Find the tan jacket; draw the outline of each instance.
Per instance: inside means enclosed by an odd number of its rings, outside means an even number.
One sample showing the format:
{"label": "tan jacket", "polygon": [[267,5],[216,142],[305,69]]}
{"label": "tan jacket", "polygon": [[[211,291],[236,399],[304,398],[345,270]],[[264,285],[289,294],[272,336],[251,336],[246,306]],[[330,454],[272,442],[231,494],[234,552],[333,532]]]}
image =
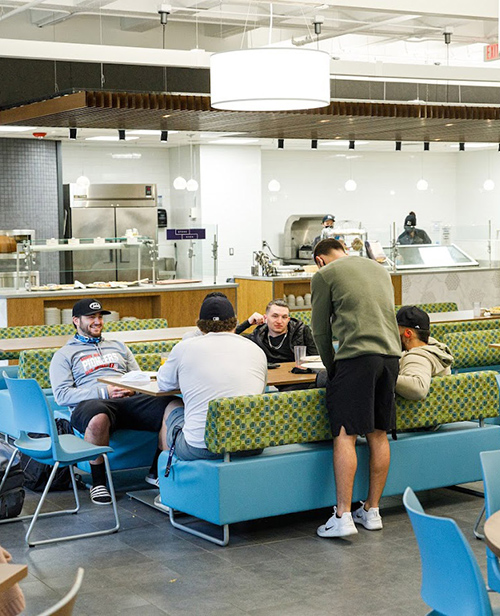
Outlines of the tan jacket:
{"label": "tan jacket", "polygon": [[412,400],[420,400],[425,398],[429,391],[432,376],[441,376],[451,374],[451,366],[453,362],[453,358],[450,351],[446,345],[430,337],[427,345],[414,348],[408,351],[404,352],[399,364],[399,374],[396,386],[396,392],[403,397]]}

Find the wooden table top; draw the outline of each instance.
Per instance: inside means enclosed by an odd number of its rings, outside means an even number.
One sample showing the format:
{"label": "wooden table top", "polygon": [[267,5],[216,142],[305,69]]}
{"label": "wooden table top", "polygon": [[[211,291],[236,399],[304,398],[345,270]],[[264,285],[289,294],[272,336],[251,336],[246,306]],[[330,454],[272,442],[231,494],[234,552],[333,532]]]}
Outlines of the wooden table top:
{"label": "wooden table top", "polygon": [[[294,361],[280,364],[278,368],[268,370],[268,374],[267,385],[272,386],[314,383],[316,378],[316,373],[296,374],[290,372],[295,365]],[[100,377],[97,381],[107,384],[118,386],[129,390],[154,396],[164,396],[179,393],[179,390],[167,391],[159,391],[157,380],[152,380],[148,383],[144,384],[126,384],[121,381],[122,375],[114,377]]]}
{"label": "wooden table top", "polygon": [[490,550],[497,556],[500,557],[500,511],[497,511],[488,518],[485,523],[484,528],[485,541]]}
{"label": "wooden table top", "polygon": [[436,313],[429,313],[429,316],[431,323],[452,322],[484,320],[492,319],[496,319],[500,318],[500,315],[491,315],[478,317],[474,317],[473,310],[463,310],[459,311],[455,311]]}
{"label": "wooden table top", "polygon": [[10,588],[15,584],[27,576],[28,572],[28,565],[8,564],[0,564],[0,592],[5,591]]}
{"label": "wooden table top", "polygon": [[[104,338],[108,340],[117,340],[126,344],[130,343],[180,339],[185,333],[193,331],[197,328],[193,326],[191,327],[177,327],[158,329],[141,330],[109,332],[103,331]],[[25,338],[0,339],[0,351],[9,352],[20,352],[26,350],[35,350],[45,348],[59,348],[65,345],[73,336],[71,335],[62,335],[58,336],[48,336]]]}

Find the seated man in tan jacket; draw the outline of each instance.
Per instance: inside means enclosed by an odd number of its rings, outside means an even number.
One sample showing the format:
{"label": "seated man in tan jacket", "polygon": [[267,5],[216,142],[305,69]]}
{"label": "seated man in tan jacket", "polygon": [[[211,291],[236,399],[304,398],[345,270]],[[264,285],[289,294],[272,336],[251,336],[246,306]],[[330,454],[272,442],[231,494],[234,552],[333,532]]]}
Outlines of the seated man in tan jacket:
{"label": "seated man in tan jacket", "polygon": [[416,306],[402,306],[396,316],[399,329],[403,352],[399,365],[399,372],[395,391],[404,398],[415,400],[424,399],[428,394],[432,376],[451,375],[451,366],[454,361],[450,351],[446,345],[430,337],[430,322],[428,314]]}

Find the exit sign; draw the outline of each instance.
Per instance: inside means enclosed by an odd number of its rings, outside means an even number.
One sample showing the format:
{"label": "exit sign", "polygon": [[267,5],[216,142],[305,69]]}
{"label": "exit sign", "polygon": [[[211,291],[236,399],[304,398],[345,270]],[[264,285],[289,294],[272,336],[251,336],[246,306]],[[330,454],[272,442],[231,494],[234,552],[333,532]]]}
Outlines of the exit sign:
{"label": "exit sign", "polygon": [[484,61],[489,61],[498,60],[499,58],[499,47],[498,43],[493,43],[495,44],[490,44],[485,47],[484,50]]}

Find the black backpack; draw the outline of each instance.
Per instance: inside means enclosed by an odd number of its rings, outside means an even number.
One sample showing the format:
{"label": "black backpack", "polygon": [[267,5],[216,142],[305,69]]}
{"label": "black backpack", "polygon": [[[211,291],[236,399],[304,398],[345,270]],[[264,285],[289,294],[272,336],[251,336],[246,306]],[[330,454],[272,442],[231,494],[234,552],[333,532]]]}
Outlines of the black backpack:
{"label": "black backpack", "polygon": [[[21,466],[25,476],[24,486],[28,489],[39,492],[43,491],[46,485],[53,467],[39,462],[28,456],[21,453]],[[62,467],[57,470],[56,474],[51,486],[50,491],[64,491],[71,488],[71,479],[70,472],[68,467]],[[57,418],[56,423],[58,434],[65,434],[72,433],[69,420]],[[28,433],[31,438],[41,438],[47,436],[46,434]]]}
{"label": "black backpack", "polygon": [[[19,454],[16,456],[6,481],[0,493],[0,519],[12,518],[18,516],[22,510],[25,497],[25,492],[23,488],[24,480],[24,475],[21,467]],[[5,441],[0,441],[0,483],[4,476],[6,468],[15,448]]]}

